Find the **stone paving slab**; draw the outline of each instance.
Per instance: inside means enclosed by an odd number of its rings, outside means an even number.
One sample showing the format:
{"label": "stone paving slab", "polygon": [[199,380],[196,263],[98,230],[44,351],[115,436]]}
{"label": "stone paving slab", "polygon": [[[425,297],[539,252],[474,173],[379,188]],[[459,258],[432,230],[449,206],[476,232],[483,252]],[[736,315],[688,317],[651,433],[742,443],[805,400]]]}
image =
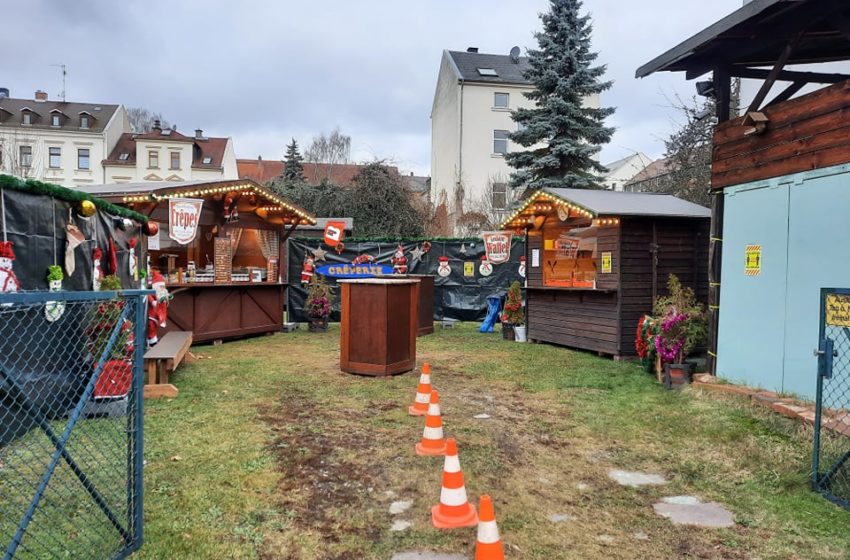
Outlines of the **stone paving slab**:
{"label": "stone paving slab", "polygon": [[652,506],[659,515],[670,519],[674,525],[690,525],[711,528],[723,528],[735,526],[733,514],[720,504],[715,502],[703,503],[697,498],[692,496],[676,496],[665,498]]}
{"label": "stone paving slab", "polygon": [[635,488],[647,485],[660,485],[667,484],[667,480],[662,475],[655,474],[627,471],[614,469],[608,472],[609,477],[621,485]]}
{"label": "stone paving slab", "polygon": [[392,556],[391,560],[469,560],[468,557],[461,554],[453,554],[424,551],[410,551],[397,553]]}

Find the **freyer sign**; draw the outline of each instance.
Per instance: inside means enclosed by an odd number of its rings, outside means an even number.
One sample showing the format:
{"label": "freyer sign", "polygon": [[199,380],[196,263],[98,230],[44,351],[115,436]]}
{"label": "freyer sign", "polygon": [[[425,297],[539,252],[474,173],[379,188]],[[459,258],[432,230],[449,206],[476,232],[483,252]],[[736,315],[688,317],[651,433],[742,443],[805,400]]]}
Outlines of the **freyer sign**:
{"label": "freyer sign", "polygon": [[179,243],[183,245],[190,243],[196,236],[200,218],[203,203],[202,199],[169,198],[169,237]]}

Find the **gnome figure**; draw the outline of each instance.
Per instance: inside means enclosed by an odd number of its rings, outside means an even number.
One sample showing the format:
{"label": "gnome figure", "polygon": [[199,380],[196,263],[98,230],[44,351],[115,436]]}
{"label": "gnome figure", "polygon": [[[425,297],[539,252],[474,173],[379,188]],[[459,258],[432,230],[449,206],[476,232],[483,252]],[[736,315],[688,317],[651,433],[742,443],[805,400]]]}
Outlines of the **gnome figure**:
{"label": "gnome figure", "polygon": [[307,255],[304,262],[302,267],[301,278],[301,284],[308,284],[311,280],[314,274],[315,269],[313,256]]}
{"label": "gnome figure", "polygon": [[406,274],[408,269],[407,264],[407,260],[404,254],[404,250],[403,245],[399,244],[391,260],[391,264],[393,265],[393,270],[394,274]]}
{"label": "gnome figure", "polygon": [[518,272],[521,277],[525,278],[526,276],[526,256],[522,255],[519,258],[520,262]]}
{"label": "gnome figure", "polygon": [[95,247],[93,251],[93,261],[92,284],[93,291],[100,291],[101,281],[103,277],[103,272],[101,262],[103,254],[101,248]]}
{"label": "gnome figure", "polygon": [[0,293],[17,293],[20,289],[20,284],[14,273],[12,263],[15,259],[15,255],[12,248],[13,244],[10,240],[5,242],[0,242]]}
{"label": "gnome figure", "polygon": [[479,266],[479,273],[483,276],[488,276],[492,274],[493,270],[493,266],[488,259],[486,255],[481,257],[481,262]]}
{"label": "gnome figure", "polygon": [[451,270],[449,264],[449,258],[446,256],[440,256],[438,258],[439,264],[438,262],[437,274],[442,277],[447,277],[451,274]]}
{"label": "gnome figure", "polygon": [[157,328],[166,326],[167,318],[167,306],[170,297],[166,287],[165,279],[157,269],[153,269],[151,280],[151,287],[156,293],[148,296],[148,306],[147,343],[149,347],[155,345],[158,341]]}

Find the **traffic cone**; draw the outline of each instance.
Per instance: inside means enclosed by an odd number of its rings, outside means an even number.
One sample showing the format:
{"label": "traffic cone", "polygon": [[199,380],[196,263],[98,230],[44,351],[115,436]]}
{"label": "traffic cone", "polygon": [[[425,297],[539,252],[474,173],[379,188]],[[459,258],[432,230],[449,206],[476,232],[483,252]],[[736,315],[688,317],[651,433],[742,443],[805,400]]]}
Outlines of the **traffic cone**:
{"label": "traffic cone", "polygon": [[440,503],[432,508],[432,524],[438,528],[455,528],[475,526],[478,522],[478,517],[474,506],[468,502],[455,439],[449,438],[446,444],[447,448],[444,465]]}
{"label": "traffic cone", "polygon": [[439,395],[437,390],[432,390],[430,396],[430,402],[425,420],[425,426],[422,439],[415,447],[417,454],[421,456],[434,456],[445,455],[446,451],[446,443],[443,433],[439,400]]}
{"label": "traffic cone", "polygon": [[504,551],[496,523],[494,510],[491,499],[489,495],[481,495],[479,503],[479,518],[476,547],[474,560],[505,560]]}
{"label": "traffic cone", "polygon": [[430,367],[429,363],[425,362],[422,367],[422,371],[420,377],[417,391],[413,405],[409,407],[408,411],[410,416],[422,416],[426,415],[429,407],[430,397],[432,389],[430,379]]}

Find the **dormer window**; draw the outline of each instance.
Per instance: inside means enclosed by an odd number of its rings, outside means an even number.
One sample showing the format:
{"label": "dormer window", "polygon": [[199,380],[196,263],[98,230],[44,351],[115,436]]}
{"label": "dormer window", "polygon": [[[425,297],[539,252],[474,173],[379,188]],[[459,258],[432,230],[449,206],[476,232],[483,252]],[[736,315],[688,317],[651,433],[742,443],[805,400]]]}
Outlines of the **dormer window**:
{"label": "dormer window", "polygon": [[202,163],[205,165],[210,165],[212,162],[212,157],[210,156],[204,156],[202,160]]}
{"label": "dormer window", "polygon": [[90,127],[90,120],[89,116],[83,114],[80,118],[80,128],[85,129],[89,129]]}
{"label": "dormer window", "polygon": [[56,127],[60,127],[61,125],[61,116],[57,114],[53,114],[52,116],[51,114],[51,126]]}
{"label": "dormer window", "polygon": [[118,160],[123,162],[127,161],[129,157],[129,153],[127,152],[123,152],[119,155]]}
{"label": "dormer window", "polygon": [[28,126],[32,125],[32,114],[29,112],[24,112],[22,116],[22,124]]}

